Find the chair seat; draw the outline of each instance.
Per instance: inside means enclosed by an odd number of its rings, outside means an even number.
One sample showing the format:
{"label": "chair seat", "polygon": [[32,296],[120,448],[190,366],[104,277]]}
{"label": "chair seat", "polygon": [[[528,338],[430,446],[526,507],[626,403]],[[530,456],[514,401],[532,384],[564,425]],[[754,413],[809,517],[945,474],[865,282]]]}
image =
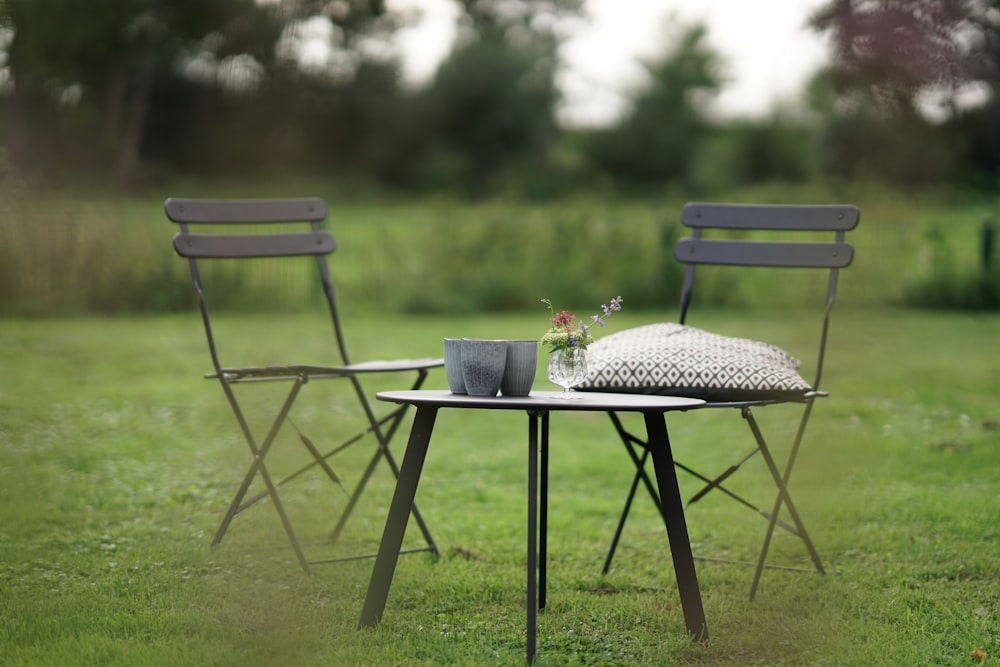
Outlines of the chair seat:
{"label": "chair seat", "polygon": [[664,322],[632,328],[601,338],[588,348],[588,379],[579,389],[585,390],[672,395],[698,398],[714,403],[803,401],[813,388],[799,374],[800,361],[775,345],[743,338],[734,338],[671,322]]}
{"label": "chair seat", "polygon": [[[222,373],[232,381],[255,378],[263,379],[268,378],[278,379],[298,377],[304,375],[312,378],[333,377],[344,377],[356,374],[369,373],[401,372],[434,369],[443,366],[444,362],[442,358],[420,358],[422,359],[376,360],[341,366],[324,366],[300,364],[274,366],[235,368],[223,368]],[[206,378],[219,378],[219,373],[205,374]]]}

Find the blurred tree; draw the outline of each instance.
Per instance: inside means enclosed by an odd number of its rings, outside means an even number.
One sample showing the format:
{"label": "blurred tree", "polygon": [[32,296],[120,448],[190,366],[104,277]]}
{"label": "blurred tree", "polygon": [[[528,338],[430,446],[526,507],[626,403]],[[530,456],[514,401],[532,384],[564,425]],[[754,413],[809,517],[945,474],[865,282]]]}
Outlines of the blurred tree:
{"label": "blurred tree", "polygon": [[818,139],[816,143],[817,169],[821,174],[844,179],[871,179],[901,186],[910,186],[945,181],[954,177],[962,149],[943,125],[935,125],[916,112],[890,117],[874,102],[864,106],[857,99],[845,104],[828,72],[820,72],[809,85],[808,95],[812,109],[816,111]]}
{"label": "blurred tree", "polygon": [[514,44],[538,43],[542,42],[553,48],[567,36],[566,30],[580,20],[585,0],[455,0],[461,11],[460,25],[466,31],[481,35],[493,33],[501,35]]}
{"label": "blurred tree", "polygon": [[[277,37],[279,26],[251,0],[103,0],[99,3],[82,3],[71,0],[8,0],[0,6],[3,23],[14,34],[8,52],[13,83],[7,131],[14,163],[22,167],[40,166],[39,160],[84,158],[83,152],[113,159],[115,175],[124,182],[136,168],[154,82],[158,76],[172,75],[178,57],[204,39],[212,37],[220,55],[248,51],[263,56],[263,45]],[[79,140],[84,147],[61,157],[56,154]],[[72,131],[72,136],[60,136],[59,130]]]}
{"label": "blurred tree", "polygon": [[997,33],[1000,20],[997,0],[833,0],[813,14],[809,22],[815,30],[829,35],[833,63],[811,84],[812,105],[825,120],[824,160],[827,171],[844,176],[878,176],[898,183],[915,184],[954,177],[970,157],[968,149],[981,142],[957,128],[968,123],[962,118],[984,102],[997,99]]}
{"label": "blurred tree", "polygon": [[630,110],[619,123],[605,130],[595,131],[585,150],[590,163],[617,182],[661,186],[671,181],[684,182],[689,178],[697,151],[712,129],[705,112],[705,105],[720,87],[719,56],[704,43],[706,32],[704,26],[698,25],[686,29],[677,42],[677,47],[658,60],[646,63],[648,82],[635,96]]}
{"label": "blurred tree", "polygon": [[[362,174],[396,184],[404,183],[412,171],[419,152],[409,146],[421,136],[408,94],[400,85],[398,63],[386,44],[390,23],[379,18],[364,24],[354,23],[351,33],[322,14],[285,25],[271,63],[265,60],[251,86],[218,83],[226,70],[214,54],[203,52],[188,59],[190,75],[161,82],[157,89],[150,130],[144,148],[145,157],[191,173],[211,175],[252,176],[306,172],[333,175]],[[316,55],[302,59],[303,50]]]}
{"label": "blurred tree", "polygon": [[480,195],[495,191],[506,169],[522,158],[529,157],[541,161],[546,159],[548,148],[556,133],[554,109],[557,98],[553,78],[554,61],[531,48],[514,46],[492,33],[486,33],[456,48],[439,69],[424,99],[426,112],[436,143],[430,168],[435,179],[460,184],[469,194]]}
{"label": "blurred tree", "polygon": [[831,67],[832,80],[844,104],[874,105],[887,117],[921,115],[923,104],[921,96],[932,95],[940,99],[939,105],[954,109],[960,106],[959,97],[966,85],[981,81],[990,74],[989,59],[984,51],[986,44],[982,31],[987,3],[982,0],[834,0],[814,13],[809,21],[815,30],[829,34],[833,60]]}
{"label": "blurred tree", "polygon": [[176,125],[188,115],[153,118],[157,111],[150,101],[169,99],[161,91],[183,92],[190,95],[174,104],[188,103],[197,108],[199,93],[236,93],[245,95],[243,103],[251,102],[249,95],[264,90],[261,82],[288,69],[289,56],[282,52],[282,42],[307,17],[320,17],[336,23],[343,36],[367,29],[385,12],[382,1],[362,2],[304,0],[103,0],[93,3],[70,0],[6,0],[0,4],[0,24],[13,36],[7,49],[12,82],[7,102],[6,139],[14,165],[27,170],[43,170],[61,166],[88,170],[112,169],[116,181],[125,184],[134,176],[150,124],[184,137]]}
{"label": "blurred tree", "polygon": [[815,132],[810,121],[789,109],[777,109],[766,117],[734,119],[719,125],[699,149],[692,170],[692,177],[699,191],[724,192],[740,185],[771,182],[790,183],[804,183],[814,176],[816,167]]}
{"label": "blurred tree", "polygon": [[984,105],[962,113],[949,124],[956,141],[960,141],[963,150],[962,171],[961,175],[963,182],[979,189],[994,193],[1000,188],[1000,114],[1000,98],[995,93]]}
{"label": "blurred tree", "polygon": [[953,123],[955,134],[963,138],[967,152],[963,164],[965,171],[963,175],[967,182],[993,192],[1000,186],[1000,125],[997,121],[1000,116],[1000,0],[983,0],[970,18],[974,25],[981,43],[980,50],[987,60],[983,81],[990,89],[984,104],[959,114]]}
{"label": "blurred tree", "polygon": [[558,133],[554,115],[559,93],[555,87],[556,51],[560,41],[568,36],[567,26],[578,17],[583,0],[456,0],[461,12],[457,39],[449,56],[443,62],[421,100],[421,110],[428,123],[430,142],[426,181],[432,185],[455,184],[476,197],[513,183],[523,184],[548,178],[549,150]]}

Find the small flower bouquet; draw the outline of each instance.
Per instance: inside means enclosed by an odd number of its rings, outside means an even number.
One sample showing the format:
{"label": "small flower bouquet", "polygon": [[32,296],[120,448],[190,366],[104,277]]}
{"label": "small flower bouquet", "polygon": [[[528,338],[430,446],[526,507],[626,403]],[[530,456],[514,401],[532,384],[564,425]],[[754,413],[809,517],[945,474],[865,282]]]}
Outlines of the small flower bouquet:
{"label": "small flower bouquet", "polygon": [[622,296],[610,299],[609,305],[601,305],[602,313],[591,317],[591,321],[589,325],[577,320],[574,314],[564,310],[556,313],[552,304],[548,299],[541,299],[547,305],[551,315],[552,327],[541,337],[541,344],[547,346],[549,352],[555,352],[559,350],[586,349],[588,345],[594,342],[594,338],[591,332],[591,325],[596,324],[603,327],[610,316],[622,308]]}

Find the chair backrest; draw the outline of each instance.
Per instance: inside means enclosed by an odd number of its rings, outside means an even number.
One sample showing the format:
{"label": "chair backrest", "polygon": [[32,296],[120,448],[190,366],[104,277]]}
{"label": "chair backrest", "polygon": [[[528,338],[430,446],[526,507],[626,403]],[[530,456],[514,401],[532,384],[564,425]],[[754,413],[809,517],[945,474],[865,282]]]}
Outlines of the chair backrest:
{"label": "chair backrest", "polygon": [[[815,379],[812,386],[818,388],[822,371],[830,313],[835,299],[839,270],[850,265],[854,257],[853,247],[844,241],[845,233],[855,228],[860,220],[859,208],[851,205],[776,205],[754,204],[687,203],[682,212],[682,223],[691,229],[691,236],[679,240],[675,247],[675,258],[686,265],[681,297],[680,322],[685,323],[693,292],[696,267],[703,264],[732,266],[821,269],[828,271],[826,299]],[[755,238],[704,238],[704,232],[721,229],[723,233],[763,231],[781,233],[783,240],[762,240]],[[786,240],[801,232],[809,232],[810,240]],[[828,240],[812,240],[819,233],[829,233]]]}
{"label": "chair backrest", "polygon": [[[292,257],[314,257],[322,286],[322,291],[330,313],[342,363],[349,364],[336,306],[333,286],[326,257],[336,249],[335,238],[320,227],[327,216],[327,206],[321,198],[250,199],[208,199],[168,198],[163,205],[168,219],[179,224],[180,231],[173,237],[173,245],[177,253],[188,260],[192,278],[197,292],[211,356],[217,372],[221,370],[200,271],[198,265],[199,260]],[[270,225],[262,232],[259,225]]]}

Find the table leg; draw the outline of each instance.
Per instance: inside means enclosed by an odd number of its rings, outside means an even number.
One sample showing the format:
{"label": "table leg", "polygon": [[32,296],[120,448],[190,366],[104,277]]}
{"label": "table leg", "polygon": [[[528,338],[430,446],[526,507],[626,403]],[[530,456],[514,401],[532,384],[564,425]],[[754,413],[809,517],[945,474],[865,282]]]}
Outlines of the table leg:
{"label": "table leg", "polygon": [[394,573],[428,447],[437,412],[437,407],[419,406],[416,412],[394,492],[361,615],[359,626],[375,626],[380,620],[383,612]]}
{"label": "table leg", "polygon": [[538,501],[538,413],[529,412],[528,455],[528,503],[527,566],[526,615],[527,619],[526,638],[526,660],[529,665],[533,662],[536,646],[537,584],[536,577],[537,573]]}
{"label": "table leg", "polygon": [[645,413],[644,417],[665,523],[687,631],[692,638],[706,644],[709,638],[686,522],[664,416],[658,413]]}
{"label": "table leg", "polygon": [[538,609],[544,609],[546,605],[547,580],[546,576],[547,566],[547,523],[548,501],[548,465],[549,445],[548,441],[549,427],[549,413],[545,412],[541,416],[540,486],[539,511],[539,592]]}

